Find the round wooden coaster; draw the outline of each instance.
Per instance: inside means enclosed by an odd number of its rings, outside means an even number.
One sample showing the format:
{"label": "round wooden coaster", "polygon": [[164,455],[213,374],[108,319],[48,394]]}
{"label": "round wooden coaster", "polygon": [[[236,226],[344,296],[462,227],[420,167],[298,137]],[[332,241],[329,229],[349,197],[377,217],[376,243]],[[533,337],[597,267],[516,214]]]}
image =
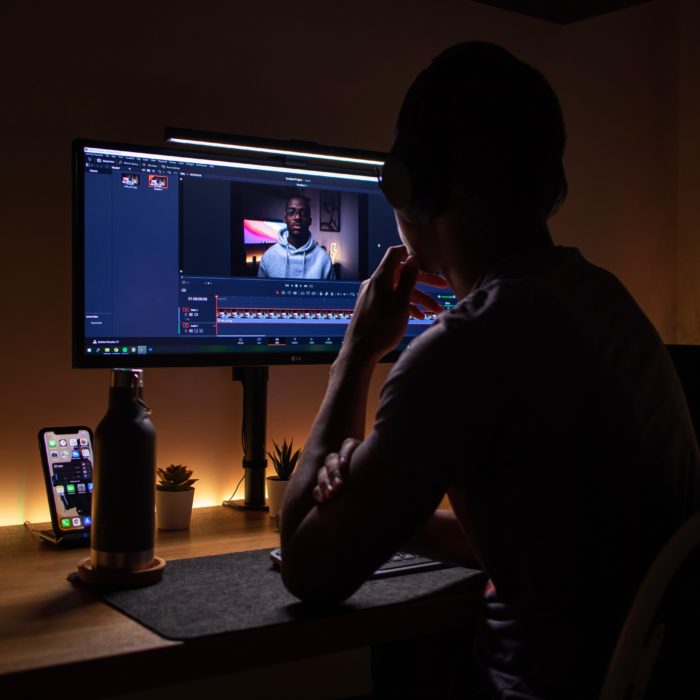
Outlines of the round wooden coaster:
{"label": "round wooden coaster", "polygon": [[160,581],[166,564],[165,560],[156,556],[148,569],[132,570],[95,569],[92,565],[91,559],[88,557],[78,562],[78,574],[81,581],[88,584],[121,587],[136,587],[152,585]]}

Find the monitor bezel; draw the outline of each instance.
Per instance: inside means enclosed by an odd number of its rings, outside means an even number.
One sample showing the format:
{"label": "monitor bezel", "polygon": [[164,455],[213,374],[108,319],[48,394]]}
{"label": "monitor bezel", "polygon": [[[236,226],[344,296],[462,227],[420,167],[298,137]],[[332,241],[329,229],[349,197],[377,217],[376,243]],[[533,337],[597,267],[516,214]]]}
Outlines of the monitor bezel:
{"label": "monitor bezel", "polygon": [[[164,367],[226,367],[296,365],[331,365],[339,353],[338,348],[328,352],[287,352],[187,353],[152,355],[93,355],[88,357],[84,351],[86,340],[84,327],[85,313],[84,278],[85,252],[84,227],[84,178],[82,168],[84,148],[89,147],[118,150],[137,151],[162,155],[190,157],[206,157],[233,162],[258,164],[262,162],[276,166],[293,168],[301,166],[299,160],[275,155],[249,157],[239,153],[206,152],[185,146],[168,147],[108,141],[84,138],[75,138],[72,143],[72,351],[72,366],[78,369],[126,367],[139,368]],[[337,171],[339,166],[315,162],[309,166],[316,170]],[[394,362],[402,350],[395,350],[383,357],[380,362]],[[365,156],[367,151],[347,149],[334,149],[349,155]]]}

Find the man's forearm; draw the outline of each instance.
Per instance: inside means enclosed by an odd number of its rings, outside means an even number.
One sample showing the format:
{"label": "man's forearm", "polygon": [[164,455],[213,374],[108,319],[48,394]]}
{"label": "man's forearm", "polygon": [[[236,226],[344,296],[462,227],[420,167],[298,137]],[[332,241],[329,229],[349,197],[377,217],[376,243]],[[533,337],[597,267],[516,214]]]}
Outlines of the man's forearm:
{"label": "man's forearm", "polygon": [[371,377],[376,363],[374,359],[362,358],[345,348],[339,355],[331,369],[327,390],[306,442],[300,462],[295,471],[294,478],[290,481],[285,498],[281,527],[281,535],[283,544],[289,541],[310,510],[314,507],[313,492],[318,473],[328,453],[338,451],[344,439],[351,437],[362,440],[364,436],[367,398]]}

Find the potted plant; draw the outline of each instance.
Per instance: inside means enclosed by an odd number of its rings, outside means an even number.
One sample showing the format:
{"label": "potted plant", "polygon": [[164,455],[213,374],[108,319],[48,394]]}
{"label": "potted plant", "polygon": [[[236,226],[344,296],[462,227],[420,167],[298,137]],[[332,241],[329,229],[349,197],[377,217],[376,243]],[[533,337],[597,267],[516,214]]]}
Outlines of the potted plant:
{"label": "potted plant", "polygon": [[302,449],[293,450],[293,439],[288,445],[285,438],[281,447],[273,440],[274,448],[274,453],[270,452],[267,453],[271,460],[277,475],[267,477],[267,485],[269,505],[269,512],[271,517],[276,518],[281,509],[287,486],[301,455]]}
{"label": "potted plant", "polygon": [[165,468],[157,468],[157,473],[159,480],[156,486],[156,517],[158,529],[185,529],[189,528],[191,516],[194,492],[193,483],[198,479],[192,479],[192,470],[183,465],[170,465]]}

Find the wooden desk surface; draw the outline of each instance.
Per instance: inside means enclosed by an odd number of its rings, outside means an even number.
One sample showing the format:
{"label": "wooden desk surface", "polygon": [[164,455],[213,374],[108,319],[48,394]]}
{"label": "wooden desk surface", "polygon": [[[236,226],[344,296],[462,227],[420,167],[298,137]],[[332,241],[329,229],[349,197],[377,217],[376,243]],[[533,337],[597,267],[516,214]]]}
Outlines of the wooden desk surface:
{"label": "wooden desk surface", "polygon": [[[59,548],[40,542],[23,526],[0,527],[0,674],[170,646],[176,643],[164,639],[71,584],[66,578],[76,567],[78,561],[89,554],[89,548]],[[223,507],[194,509],[190,531],[157,531],[155,550],[158,555],[168,560],[273,547],[279,543],[279,537],[267,513],[241,511]]]}
{"label": "wooden desk surface", "polygon": [[[404,609],[385,613],[378,628],[375,613],[347,616],[332,620],[334,634],[328,635],[328,622],[319,621],[276,629],[273,645],[268,631],[242,636],[222,635],[184,643],[164,639],[97,599],[91,591],[73,585],[65,578],[88,553],[88,548],[60,549],[40,542],[22,526],[0,527],[0,694],[3,698],[26,697],[50,689],[54,699],[65,693],[66,697],[98,697],[145,686],[135,680],[146,672],[154,686],[173,679],[190,679],[226,670],[230,671],[365,646],[375,639],[382,639],[382,626],[396,636],[416,631],[416,621],[422,619],[418,632],[430,632],[452,623],[455,618],[455,596],[446,596],[439,601],[418,602],[408,619]],[[158,531],[155,552],[167,560],[275,547],[280,539],[267,513],[248,512],[222,507],[195,509],[189,531]],[[76,687],[76,673],[91,690],[82,695]],[[100,693],[94,688],[108,676],[110,686]],[[456,609],[465,609],[463,594]],[[481,596],[476,590],[469,595],[474,601]]]}

